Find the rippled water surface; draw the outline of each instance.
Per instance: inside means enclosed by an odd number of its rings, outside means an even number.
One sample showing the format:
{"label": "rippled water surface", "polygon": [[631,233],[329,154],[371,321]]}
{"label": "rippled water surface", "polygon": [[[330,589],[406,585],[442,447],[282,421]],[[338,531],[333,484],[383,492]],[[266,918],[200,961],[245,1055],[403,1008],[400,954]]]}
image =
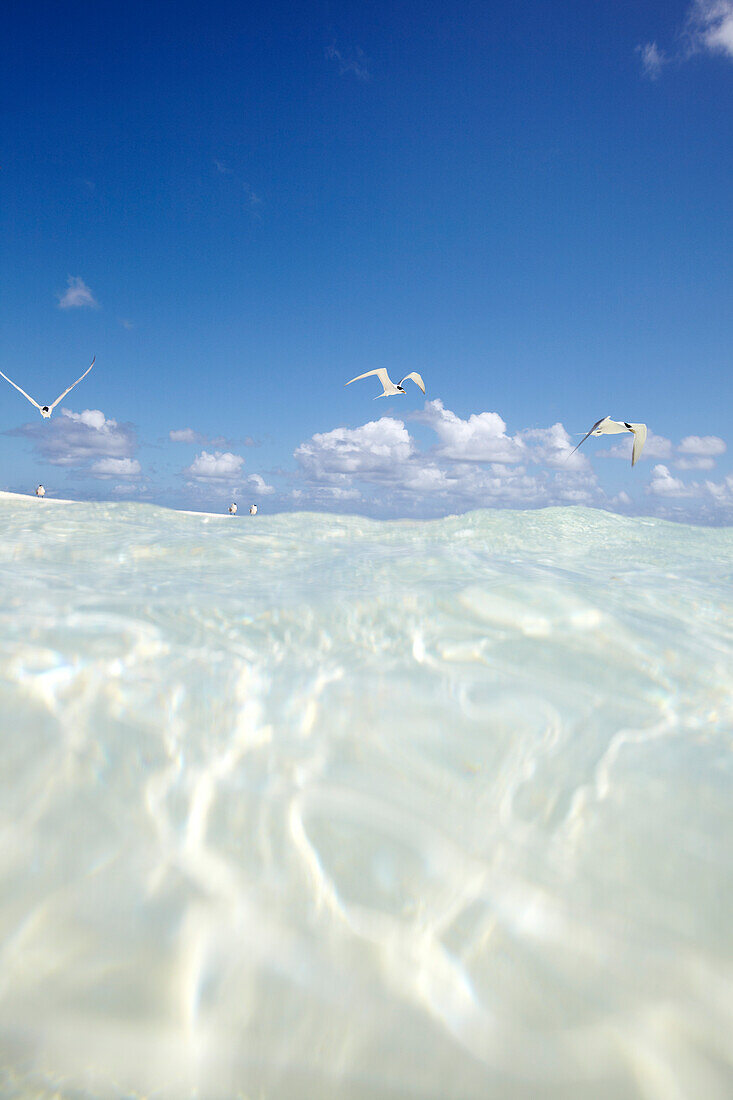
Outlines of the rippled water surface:
{"label": "rippled water surface", "polygon": [[580,509],[478,513],[424,524],[310,515],[205,518],[136,505],[74,505],[2,500],[0,506],[0,1093],[4,1097],[364,1100],[368,1098],[721,1100],[733,1094],[732,531],[695,528]]}

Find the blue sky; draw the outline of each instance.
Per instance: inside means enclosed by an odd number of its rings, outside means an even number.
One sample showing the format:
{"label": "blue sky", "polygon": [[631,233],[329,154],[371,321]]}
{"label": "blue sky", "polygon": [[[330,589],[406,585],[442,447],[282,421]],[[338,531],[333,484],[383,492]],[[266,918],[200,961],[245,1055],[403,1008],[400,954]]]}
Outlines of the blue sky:
{"label": "blue sky", "polygon": [[[214,1],[207,5],[28,3],[6,13],[0,55],[5,124],[0,153],[2,259],[0,369],[41,401],[51,401],[98,356],[95,369],[46,422],[0,378],[0,487],[29,492],[41,480],[55,496],[151,500],[216,511],[257,500],[262,511],[309,507],[394,515],[438,515],[468,507],[576,503],[720,522],[733,521],[732,383],[733,0],[668,3],[323,3],[242,5]],[[644,459],[631,471],[621,437],[589,440],[573,460],[566,453],[596,419],[606,415],[648,423],[651,432]],[[344,388],[346,379],[377,366],[423,373],[428,391],[374,403],[375,378]]]}

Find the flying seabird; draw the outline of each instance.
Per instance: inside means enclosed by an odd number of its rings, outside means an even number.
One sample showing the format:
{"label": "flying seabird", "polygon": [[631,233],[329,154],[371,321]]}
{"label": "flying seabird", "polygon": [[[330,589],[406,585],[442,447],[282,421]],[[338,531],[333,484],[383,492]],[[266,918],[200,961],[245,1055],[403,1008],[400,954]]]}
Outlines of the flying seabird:
{"label": "flying seabird", "polygon": [[91,370],[94,365],[96,359],[95,355],[89,368],[50,405],[41,406],[32,398],[19,386],[0,371],[0,375],[22,394],[27,400],[39,410],[43,418],[50,418],[53,410],[59,403]]}
{"label": "flying seabird", "polygon": [[619,434],[629,431],[634,437],[632,456],[632,467],[634,466],[641,454],[647,435],[647,428],[645,424],[622,422],[616,422],[607,416],[595,423],[570,454],[574,453],[590,435]]}
{"label": "flying seabird", "polygon": [[401,384],[408,379],[412,379],[425,395],[425,386],[422,378],[420,374],[416,372],[412,372],[408,374],[401,379],[399,384],[395,385],[390,379],[386,368],[378,368],[355,377],[344,385],[349,385],[355,381],[374,375],[378,376],[384,391],[382,394],[377,395],[377,398],[397,395],[407,393]]}

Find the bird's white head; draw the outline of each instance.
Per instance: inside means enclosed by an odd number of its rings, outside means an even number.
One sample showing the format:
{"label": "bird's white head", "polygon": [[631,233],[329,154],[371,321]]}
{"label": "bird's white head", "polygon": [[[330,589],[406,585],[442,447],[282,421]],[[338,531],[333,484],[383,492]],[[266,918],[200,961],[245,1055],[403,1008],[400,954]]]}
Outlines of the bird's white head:
{"label": "bird's white head", "polygon": [[44,406],[40,408],[41,417],[46,418],[51,418],[51,410],[48,406]]}
{"label": "bird's white head", "polygon": [[40,483],[37,487],[36,491],[36,495],[40,497],[44,496],[45,494],[45,487],[41,484]]}
{"label": "bird's white head", "polygon": [[253,503],[250,507],[250,514],[254,516],[257,512],[257,505]]}
{"label": "bird's white head", "polygon": [[229,513],[233,515],[236,514],[237,510],[237,504],[233,502],[229,507]]}

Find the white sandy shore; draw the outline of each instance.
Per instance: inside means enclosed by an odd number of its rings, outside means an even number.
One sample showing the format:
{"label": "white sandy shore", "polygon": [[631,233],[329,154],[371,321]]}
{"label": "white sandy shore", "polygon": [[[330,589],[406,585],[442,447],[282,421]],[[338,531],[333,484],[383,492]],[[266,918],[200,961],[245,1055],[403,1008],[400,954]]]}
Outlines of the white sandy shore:
{"label": "white sandy shore", "polygon": [[242,518],[237,516],[231,516],[228,512],[216,513],[204,512],[192,510],[174,509],[170,509],[175,511],[179,514],[198,516],[209,518],[218,518],[231,519]]}
{"label": "white sandy shore", "polygon": [[[71,500],[66,498],[44,497],[38,497],[34,494],[25,494],[0,490],[0,500],[7,500],[13,502],[32,502],[40,504],[62,504],[95,503],[95,502]],[[167,509],[180,514],[198,516],[204,518],[233,519],[228,512],[216,513],[178,509]]]}
{"label": "white sandy shore", "polygon": [[44,504],[48,503],[52,504],[61,503],[67,504],[68,503],[75,504],[80,502],[67,499],[48,497],[50,496],[39,497],[35,495],[18,493],[14,492],[0,491],[0,498],[14,502],[26,501],[31,502],[36,502],[40,504]]}

